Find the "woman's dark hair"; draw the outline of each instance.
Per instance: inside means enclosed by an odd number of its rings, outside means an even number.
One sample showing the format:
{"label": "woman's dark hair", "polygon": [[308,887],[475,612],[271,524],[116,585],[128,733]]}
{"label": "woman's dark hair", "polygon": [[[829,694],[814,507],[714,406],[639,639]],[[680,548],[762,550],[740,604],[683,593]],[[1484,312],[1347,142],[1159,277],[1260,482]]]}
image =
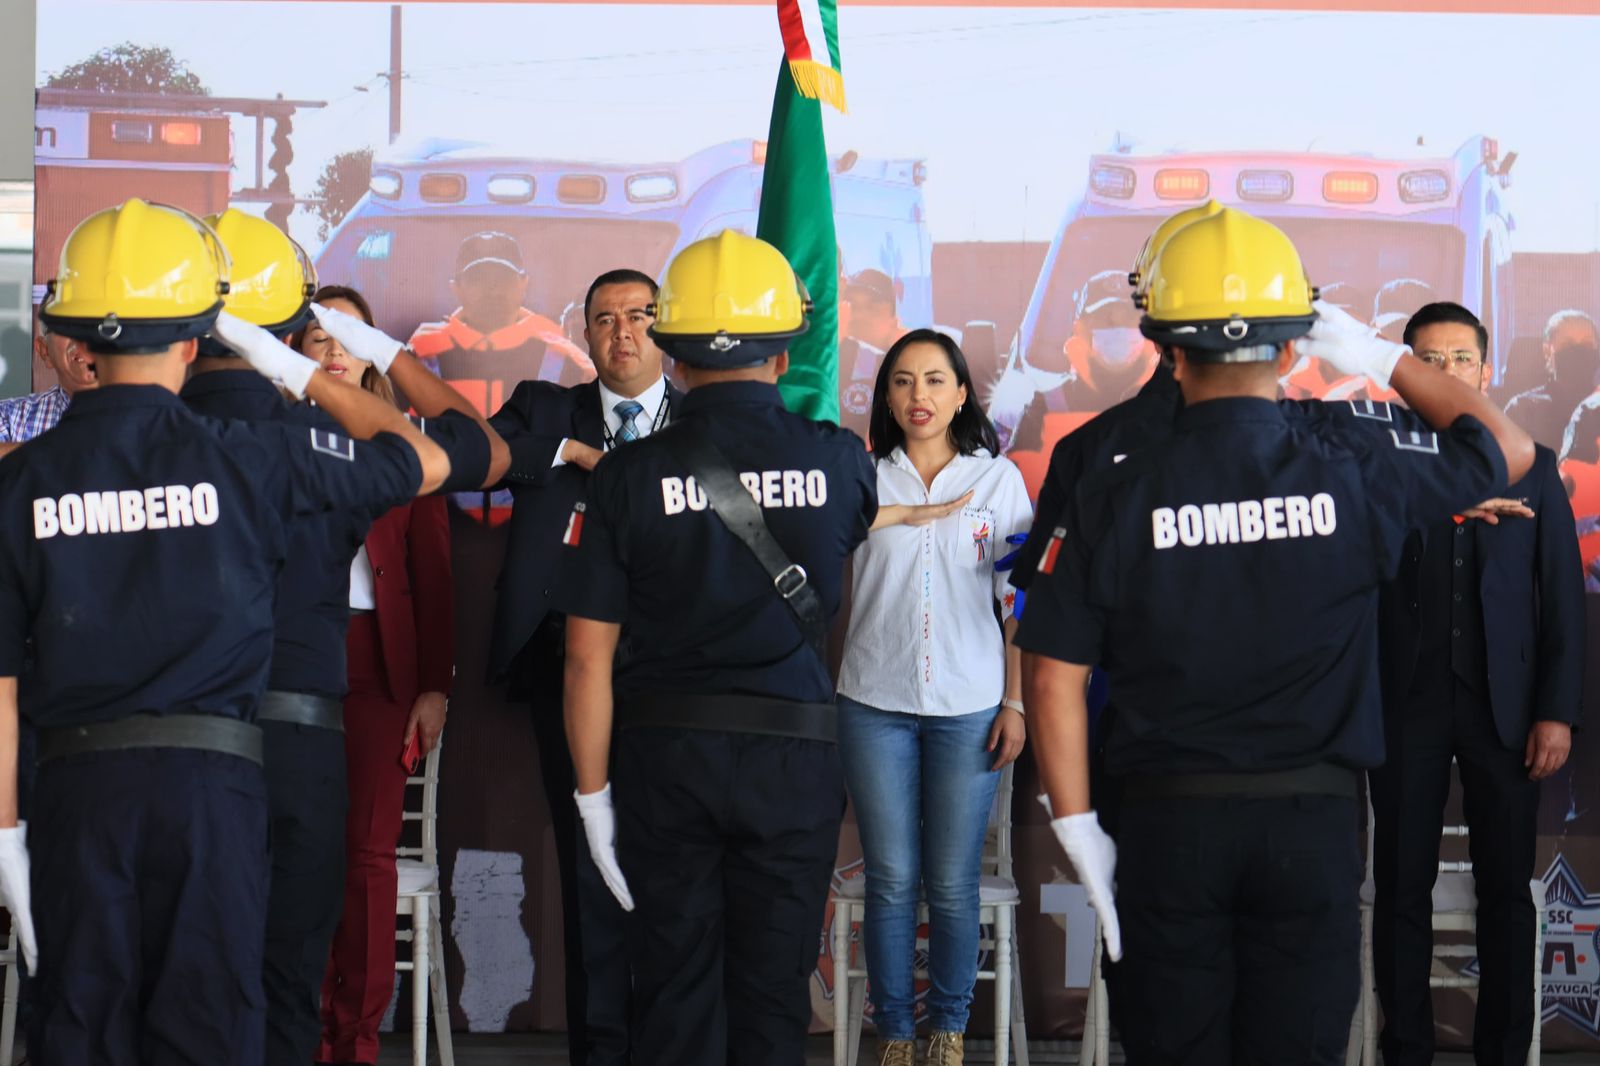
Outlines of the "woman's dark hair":
{"label": "woman's dark hair", "polygon": [[[332,300],[343,300],[354,306],[368,326],[375,326],[375,319],[370,304],[360,292],[351,287],[339,285],[326,285],[319,288],[312,297],[312,302],[323,304]],[[392,404],[397,402],[393,384],[374,366],[363,372],[360,386]],[[289,346],[296,351],[302,352],[306,326],[289,338]]]}
{"label": "woman's dark hair", "polygon": [[948,335],[932,329],[916,329],[905,334],[893,344],[883,358],[875,382],[869,426],[871,445],[874,456],[881,459],[889,456],[895,448],[904,444],[904,433],[888,407],[888,394],[890,378],[902,352],[912,344],[931,343],[942,349],[959,385],[966,388],[967,399],[954,416],[948,428],[951,443],[959,454],[969,455],[981,448],[996,456],[1000,453],[999,439],[994,426],[977,401],[977,393],[968,364],[958,344]]}
{"label": "woman's dark hair", "polygon": [[325,304],[329,300],[339,299],[349,302],[357,308],[367,325],[375,327],[375,319],[370,304],[360,292],[353,288],[341,285],[326,285],[319,288],[312,297],[312,302]]}

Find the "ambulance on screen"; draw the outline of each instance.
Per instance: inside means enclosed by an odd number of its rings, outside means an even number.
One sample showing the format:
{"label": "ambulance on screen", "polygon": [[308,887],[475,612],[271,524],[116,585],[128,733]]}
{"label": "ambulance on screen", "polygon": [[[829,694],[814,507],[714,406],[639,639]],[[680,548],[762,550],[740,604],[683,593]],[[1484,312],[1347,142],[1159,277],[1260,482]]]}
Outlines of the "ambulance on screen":
{"label": "ambulance on screen", "polygon": [[[1154,359],[1153,348],[1140,345],[1125,275],[1144,241],[1163,217],[1213,198],[1275,223],[1296,243],[1311,280],[1326,299],[1397,338],[1407,318],[1425,302],[1457,301],[1477,313],[1489,331],[1496,384],[1502,379],[1513,341],[1511,232],[1515,225],[1506,194],[1515,153],[1502,154],[1497,141],[1480,135],[1446,155],[1418,147],[1394,156],[1309,152],[1193,152],[1140,155],[1122,150],[1090,157],[1088,188],[1066,214],[1053,241],[995,391],[1001,407],[991,412],[1009,437],[1030,414],[1022,446],[1048,452],[1057,435],[1040,423],[1066,424],[1068,413],[1090,414],[1116,402]],[[1322,396],[1342,386],[1319,367],[1299,367],[1285,388],[1298,395]]]}
{"label": "ambulance on screen", "polygon": [[[454,309],[449,285],[460,240],[485,228],[507,232],[517,240],[530,279],[525,307],[561,324],[575,342],[581,335],[581,303],[590,280],[606,270],[629,265],[658,278],[672,256],[685,245],[726,228],[755,233],[766,150],[764,141],[745,139],[716,144],[672,163],[622,164],[541,158],[476,143],[434,141],[374,162],[370,190],[329,239],[316,261],[323,280],[350,284],[370,296],[379,325],[403,337],[419,323],[442,318]],[[932,324],[932,249],[923,202],[924,162],[914,159],[872,159],[847,151],[832,158],[834,200],[843,271],[879,268],[901,284],[901,320],[912,325]]]}

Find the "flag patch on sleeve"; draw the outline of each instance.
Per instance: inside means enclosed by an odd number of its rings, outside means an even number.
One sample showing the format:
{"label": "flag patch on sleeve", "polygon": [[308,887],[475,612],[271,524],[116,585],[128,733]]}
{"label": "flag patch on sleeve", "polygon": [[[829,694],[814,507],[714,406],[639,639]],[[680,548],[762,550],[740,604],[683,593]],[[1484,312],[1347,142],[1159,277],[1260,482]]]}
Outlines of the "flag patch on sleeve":
{"label": "flag patch on sleeve", "polygon": [[586,506],[584,502],[579,502],[574,505],[562,542],[565,546],[576,547],[580,545],[581,534]]}
{"label": "flag patch on sleeve", "polygon": [[1041,557],[1037,567],[1037,573],[1048,575],[1053,573],[1066,533],[1065,527],[1056,527],[1053,532],[1045,550]]}

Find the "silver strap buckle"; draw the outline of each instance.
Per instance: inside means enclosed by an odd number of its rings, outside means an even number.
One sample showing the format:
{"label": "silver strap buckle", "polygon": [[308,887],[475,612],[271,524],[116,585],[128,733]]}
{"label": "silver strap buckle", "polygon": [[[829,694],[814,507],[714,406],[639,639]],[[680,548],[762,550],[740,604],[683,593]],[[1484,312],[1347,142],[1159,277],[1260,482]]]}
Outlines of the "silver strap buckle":
{"label": "silver strap buckle", "polygon": [[808,581],[808,576],[804,568],[797,564],[792,563],[777,575],[774,579],[774,585],[778,593],[786,600],[790,599],[804,588]]}

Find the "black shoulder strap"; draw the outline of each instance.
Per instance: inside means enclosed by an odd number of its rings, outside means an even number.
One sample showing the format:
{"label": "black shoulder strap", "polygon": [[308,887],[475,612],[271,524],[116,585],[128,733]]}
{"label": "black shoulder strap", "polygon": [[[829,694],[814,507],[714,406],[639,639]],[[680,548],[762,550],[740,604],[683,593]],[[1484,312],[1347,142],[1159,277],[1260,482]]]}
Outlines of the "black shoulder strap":
{"label": "black shoulder strap", "polygon": [[772,580],[774,591],[788,606],[804,638],[826,666],[827,621],[822,604],[803,567],[793,562],[775,539],[765,521],[763,513],[722,452],[698,423],[688,421],[673,423],[659,431],[660,438],[687,469],[704,492],[712,511],[755,557]]}

